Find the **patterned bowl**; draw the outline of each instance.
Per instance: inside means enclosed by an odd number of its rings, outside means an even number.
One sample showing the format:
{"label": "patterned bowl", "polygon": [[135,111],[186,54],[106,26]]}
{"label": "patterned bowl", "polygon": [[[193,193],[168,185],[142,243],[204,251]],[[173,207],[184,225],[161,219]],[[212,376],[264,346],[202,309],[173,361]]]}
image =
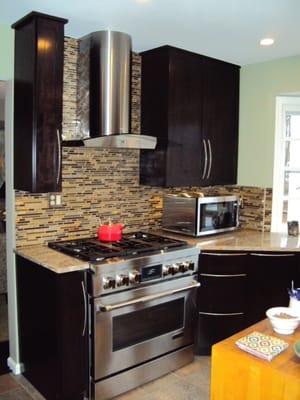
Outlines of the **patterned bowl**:
{"label": "patterned bowl", "polygon": [[300,322],[300,313],[288,307],[274,307],[267,310],[266,314],[275,332],[288,335],[293,333],[298,326]]}

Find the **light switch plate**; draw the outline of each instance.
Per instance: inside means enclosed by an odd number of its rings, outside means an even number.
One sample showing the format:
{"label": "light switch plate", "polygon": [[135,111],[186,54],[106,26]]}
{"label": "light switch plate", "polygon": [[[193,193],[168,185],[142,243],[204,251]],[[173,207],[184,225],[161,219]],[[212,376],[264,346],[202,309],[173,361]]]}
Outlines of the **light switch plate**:
{"label": "light switch plate", "polygon": [[49,206],[50,208],[57,207],[62,207],[62,196],[61,194],[51,193],[49,195]]}

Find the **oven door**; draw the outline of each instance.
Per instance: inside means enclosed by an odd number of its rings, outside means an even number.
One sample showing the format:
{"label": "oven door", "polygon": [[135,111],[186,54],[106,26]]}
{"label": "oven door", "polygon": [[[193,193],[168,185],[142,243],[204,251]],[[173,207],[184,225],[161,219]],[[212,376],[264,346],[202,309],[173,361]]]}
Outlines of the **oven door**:
{"label": "oven door", "polygon": [[200,285],[192,275],[188,277],[151,285],[146,287],[127,291],[94,299],[92,347],[92,375],[95,381],[120,371],[137,365],[182,347],[193,343],[193,329],[196,312],[195,307],[196,288]]}

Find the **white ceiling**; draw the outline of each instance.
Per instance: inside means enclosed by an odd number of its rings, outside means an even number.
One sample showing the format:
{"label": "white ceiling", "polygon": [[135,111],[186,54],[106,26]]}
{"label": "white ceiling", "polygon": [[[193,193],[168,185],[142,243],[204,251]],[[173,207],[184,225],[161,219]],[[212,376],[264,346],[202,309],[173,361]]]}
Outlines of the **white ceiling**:
{"label": "white ceiling", "polygon": [[[134,50],[140,51],[167,44],[183,48],[242,65],[288,56],[300,54],[300,0],[82,0],[78,2],[71,0],[7,0],[1,2],[0,23],[6,23],[11,24],[32,10],[38,11],[70,19],[65,29],[66,36],[80,37],[93,31],[111,29],[129,33],[132,37]],[[263,49],[259,44],[260,38],[272,36],[275,40],[275,45]]]}

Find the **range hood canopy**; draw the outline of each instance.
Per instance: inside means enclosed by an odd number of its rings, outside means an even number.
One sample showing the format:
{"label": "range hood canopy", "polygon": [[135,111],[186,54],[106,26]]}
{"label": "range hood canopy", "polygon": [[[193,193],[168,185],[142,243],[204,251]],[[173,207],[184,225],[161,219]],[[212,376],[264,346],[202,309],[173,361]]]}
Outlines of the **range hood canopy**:
{"label": "range hood canopy", "polygon": [[147,149],[154,149],[158,140],[155,137],[130,133],[130,109],[131,97],[130,93],[131,85],[131,37],[127,34],[121,32],[111,31],[99,31],[90,34],[81,39],[80,44],[80,63],[79,74],[84,77],[82,87],[88,89],[85,91],[89,94],[88,105],[88,125],[89,137],[83,141],[86,147],[103,147]]}

